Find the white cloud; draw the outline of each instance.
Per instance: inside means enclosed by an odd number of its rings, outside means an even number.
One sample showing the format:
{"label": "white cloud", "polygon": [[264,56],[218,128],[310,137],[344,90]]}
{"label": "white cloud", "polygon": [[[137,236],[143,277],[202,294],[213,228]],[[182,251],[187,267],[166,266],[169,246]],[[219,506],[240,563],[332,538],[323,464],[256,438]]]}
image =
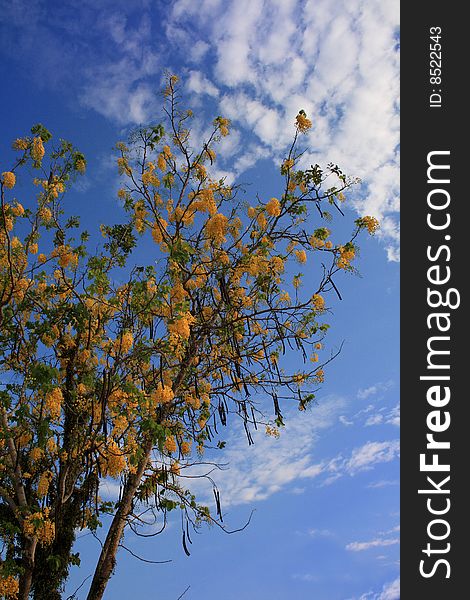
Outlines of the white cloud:
{"label": "white cloud", "polygon": [[326,529],[310,529],[308,532],[309,536],[310,536],[314,538],[325,537],[331,537],[334,535],[333,534],[330,530]]}
{"label": "white cloud", "polygon": [[351,475],[364,470],[368,470],[378,463],[390,462],[399,456],[399,451],[400,445],[399,440],[381,442],[368,442],[362,446],[353,450],[351,456],[344,465],[346,472]]}
{"label": "white cloud", "polygon": [[217,97],[219,94],[219,92],[215,85],[209,81],[205,75],[199,71],[190,71],[186,84],[189,91],[199,94],[206,94],[213,97]]}
{"label": "white cloud", "polygon": [[371,548],[391,546],[399,543],[399,538],[391,538],[387,539],[381,538],[376,539],[364,542],[352,542],[346,545],[346,549],[352,551],[356,552],[363,551],[367,550]]}
{"label": "white cloud", "polygon": [[396,426],[400,426],[400,406],[398,403],[386,416],[386,423],[391,424]]}
{"label": "white cloud", "polygon": [[388,411],[383,407],[377,412],[370,415],[365,422],[364,426],[371,426],[375,425],[388,424],[400,427],[400,405],[398,404]]}
{"label": "white cloud", "polygon": [[400,600],[400,578],[396,578],[395,580],[384,585],[383,590],[377,598],[377,600]]}
{"label": "white cloud", "polygon": [[358,390],[357,395],[357,399],[364,400],[372,396],[379,395],[377,394],[385,392],[394,386],[393,381],[390,380],[385,382],[379,382],[366,388],[362,388]]}
{"label": "white cloud", "polygon": [[319,581],[319,576],[314,574],[308,573],[305,573],[301,574],[293,574],[292,577],[295,580],[306,582],[315,582]]}
{"label": "white cloud", "polygon": [[370,426],[379,424],[383,423],[384,418],[382,414],[377,413],[377,414],[372,415],[366,420],[365,425],[366,426]]}
{"label": "white cloud", "polygon": [[379,480],[379,481],[372,483],[370,483],[367,487],[372,489],[399,485],[399,480]]}
{"label": "white cloud", "polygon": [[396,579],[390,582],[385,583],[381,591],[377,592],[370,591],[363,594],[358,598],[351,598],[347,600],[400,600],[400,579],[398,576]]}

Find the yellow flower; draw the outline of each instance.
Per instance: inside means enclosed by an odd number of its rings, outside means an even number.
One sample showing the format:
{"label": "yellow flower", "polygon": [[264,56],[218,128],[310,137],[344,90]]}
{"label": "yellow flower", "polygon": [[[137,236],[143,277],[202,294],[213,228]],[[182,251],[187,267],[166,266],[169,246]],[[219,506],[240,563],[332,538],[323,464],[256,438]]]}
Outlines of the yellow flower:
{"label": "yellow flower", "polygon": [[285,173],[294,166],[294,160],[292,159],[285,159],[281,166],[281,171],[283,174]]}
{"label": "yellow flower", "polygon": [[38,447],[35,447],[31,449],[30,454],[30,459],[34,462],[41,460],[44,455],[44,453],[42,449]]}
{"label": "yellow flower", "polygon": [[126,332],[122,334],[121,338],[117,338],[114,343],[114,349],[116,353],[120,352],[123,354],[127,354],[132,347],[134,342],[133,335],[131,332]]}
{"label": "yellow flower", "polygon": [[57,387],[52,390],[46,394],[45,401],[45,407],[49,412],[52,419],[58,419],[60,416],[63,399],[63,395],[60,388]]}
{"label": "yellow flower", "polygon": [[272,197],[266,206],[266,212],[271,216],[272,216],[276,217],[280,215],[281,211],[281,207],[278,199]]}
{"label": "yellow flower", "polygon": [[325,308],[325,302],[324,298],[320,295],[318,294],[314,294],[312,298],[312,302],[315,310],[319,312],[322,312]]}
{"label": "yellow flower", "polygon": [[53,438],[49,438],[46,444],[47,450],[51,453],[55,453],[57,449],[57,445],[55,439]]}
{"label": "yellow flower", "polygon": [[16,181],[16,177],[14,173],[12,172],[3,172],[2,175],[2,180],[3,184],[6,188],[11,189],[15,186]]}
{"label": "yellow flower", "polygon": [[35,137],[33,140],[31,150],[31,157],[36,161],[41,161],[44,156],[45,152],[42,139],[39,137]]}
{"label": "yellow flower", "polygon": [[261,229],[265,229],[267,225],[267,220],[264,214],[265,213],[260,213],[257,218],[257,223]]}
{"label": "yellow flower", "polygon": [[275,273],[282,273],[284,270],[284,260],[279,256],[275,256],[271,258],[270,263],[270,264],[272,268]]}
{"label": "yellow flower", "polygon": [[178,462],[175,462],[171,464],[170,468],[170,472],[175,475],[180,475],[180,466]]}
{"label": "yellow flower", "polygon": [[174,399],[174,393],[171,386],[167,386],[160,383],[157,387],[151,394],[151,398],[155,403],[160,404],[166,404],[170,402]]}
{"label": "yellow flower", "polygon": [[226,118],[222,117],[217,117],[214,121],[214,125],[219,128],[220,133],[223,137],[227,136],[229,133],[230,120]]}
{"label": "yellow flower", "polygon": [[12,213],[17,217],[23,216],[25,212],[24,208],[20,203],[16,203],[16,205],[12,207]]}
{"label": "yellow flower", "polygon": [[46,496],[53,476],[53,473],[50,471],[44,471],[40,476],[38,483],[37,489],[37,493],[40,498]]}
{"label": "yellow flower", "polygon": [[86,164],[85,160],[81,159],[80,159],[76,161],[75,166],[76,169],[79,173],[84,174],[86,169]]}
{"label": "yellow flower", "polygon": [[191,450],[191,442],[188,442],[186,441],[181,443],[181,451],[183,455],[187,455],[190,454]]}
{"label": "yellow flower", "polygon": [[307,118],[305,113],[303,112],[305,111],[300,111],[296,118],[296,124],[297,128],[300,133],[305,133],[311,128],[312,124],[312,122]]}
{"label": "yellow flower", "polygon": [[227,229],[228,223],[228,218],[224,215],[220,213],[217,213],[208,220],[206,224],[206,231],[209,238],[213,240],[215,244],[220,245],[226,241],[225,234]]}
{"label": "yellow flower", "polygon": [[176,441],[174,436],[171,435],[166,438],[164,445],[164,449],[170,454],[176,451],[177,447]]}
{"label": "yellow flower", "polygon": [[168,330],[170,334],[177,334],[180,338],[184,339],[188,339],[190,335],[190,329],[191,325],[196,321],[195,317],[189,313],[185,313],[171,323],[168,324]]}
{"label": "yellow flower", "polygon": [[29,246],[28,251],[29,249],[29,253],[33,254],[37,254],[38,250],[38,244],[36,243],[31,243]]}
{"label": "yellow flower", "polygon": [[266,435],[269,436],[273,437],[278,438],[280,437],[280,433],[277,427],[269,426],[271,425],[266,425]]}
{"label": "yellow flower", "polygon": [[167,230],[168,224],[163,218],[158,218],[156,222],[152,224],[151,228],[151,232],[153,240],[157,243],[161,243],[163,240],[163,232]]}
{"label": "yellow flower", "polygon": [[201,189],[196,196],[193,192],[188,195],[189,200],[192,201],[190,205],[191,209],[196,211],[203,212],[207,212],[211,215],[214,215],[217,211],[217,206],[214,197],[213,191],[211,188]]}
{"label": "yellow flower", "polygon": [[301,249],[303,250],[295,250],[294,253],[298,262],[302,264],[304,264],[307,260],[307,256],[305,250]]}
{"label": "yellow flower", "polygon": [[23,138],[19,138],[14,141],[12,145],[14,149],[21,150],[26,150],[28,147],[29,143],[27,139]]}
{"label": "yellow flower", "polygon": [[49,518],[49,508],[47,507],[41,511],[25,516],[23,523],[23,530],[25,534],[30,537],[36,537],[41,545],[50,545],[53,541],[55,537],[55,524]]}
{"label": "yellow flower", "polygon": [[163,153],[160,153],[157,160],[157,165],[159,169],[163,172],[165,171],[167,167],[167,163],[165,157]]}
{"label": "yellow flower", "polygon": [[11,575],[5,576],[7,577],[0,576],[0,597],[5,598],[9,600],[16,600],[19,590],[19,581]]}
{"label": "yellow flower", "polygon": [[337,260],[337,264],[339,268],[346,269],[350,266],[350,261],[354,259],[355,255],[355,250],[353,244],[347,244],[344,246],[340,246],[339,249],[340,255]]}
{"label": "yellow flower", "polygon": [[125,469],[127,465],[125,457],[123,453],[118,445],[114,440],[110,440],[108,444],[105,459],[106,457],[106,463],[104,467],[105,474],[110,476],[114,478],[120,475],[121,472]]}
{"label": "yellow flower", "polygon": [[58,261],[59,265],[63,268],[69,267],[74,268],[78,265],[78,255],[73,252],[72,248],[67,245],[58,246],[52,251],[51,256],[58,257]]}
{"label": "yellow flower", "polygon": [[368,232],[372,235],[378,230],[380,226],[379,222],[375,217],[369,216],[365,216],[360,219],[358,219],[357,224],[358,222],[359,226],[367,228]]}
{"label": "yellow flower", "polygon": [[52,213],[50,209],[46,207],[41,207],[38,212],[38,216],[46,223],[48,223],[52,217]]}
{"label": "yellow flower", "polygon": [[120,157],[117,159],[118,171],[120,175],[125,174],[129,176],[132,175],[132,170],[128,163],[127,158],[124,157]]}
{"label": "yellow flower", "polygon": [[11,241],[11,246],[13,250],[16,250],[22,248],[22,244],[18,237],[14,236],[12,240]]}

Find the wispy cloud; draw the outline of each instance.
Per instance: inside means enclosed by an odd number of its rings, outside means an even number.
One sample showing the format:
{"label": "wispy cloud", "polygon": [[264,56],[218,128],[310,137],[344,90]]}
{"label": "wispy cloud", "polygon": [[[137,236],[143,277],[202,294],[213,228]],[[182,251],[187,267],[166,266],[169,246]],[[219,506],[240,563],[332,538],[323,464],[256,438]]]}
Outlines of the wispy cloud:
{"label": "wispy cloud", "polygon": [[317,582],[321,579],[320,578],[319,576],[311,573],[298,573],[291,575],[294,580],[305,582]]}
{"label": "wispy cloud", "polygon": [[377,600],[400,600],[400,578],[396,578],[396,579],[384,585],[383,590],[377,598]]}
{"label": "wispy cloud", "polygon": [[366,420],[364,424],[365,426],[369,426],[385,424],[393,425],[399,427],[400,425],[400,408],[399,404],[398,404],[388,411],[384,408],[382,408],[377,412],[372,413]]}
{"label": "wispy cloud", "polygon": [[334,536],[333,532],[327,529],[311,529],[308,531],[308,535],[313,538],[326,538]]}
{"label": "wispy cloud", "polygon": [[400,445],[399,440],[381,442],[368,442],[362,446],[353,450],[351,457],[345,462],[345,467],[348,474],[353,475],[359,471],[371,469],[375,464],[391,461],[398,457]]}
{"label": "wispy cloud", "polygon": [[400,530],[400,525],[398,525],[386,531],[380,532],[374,539],[366,541],[355,541],[347,544],[345,549],[355,552],[360,552],[368,550],[372,548],[386,547],[399,544],[400,540],[397,536]]}
{"label": "wispy cloud", "polygon": [[400,579],[398,576],[395,580],[385,583],[381,591],[377,592],[370,591],[363,594],[357,598],[350,598],[347,600],[400,600]]}
{"label": "wispy cloud", "polygon": [[394,545],[399,543],[399,538],[394,538],[386,539],[381,538],[363,542],[352,542],[346,545],[346,549],[355,552],[367,550],[371,548],[380,547],[384,547]]}
{"label": "wispy cloud", "polygon": [[371,483],[367,486],[368,488],[375,489],[391,486],[395,486],[400,484],[399,480],[379,480],[379,481]]}
{"label": "wispy cloud", "polygon": [[370,386],[366,388],[360,388],[357,393],[357,397],[359,400],[363,400],[367,399],[372,396],[376,396],[387,391],[394,386],[394,382],[390,380],[385,382],[379,382]]}

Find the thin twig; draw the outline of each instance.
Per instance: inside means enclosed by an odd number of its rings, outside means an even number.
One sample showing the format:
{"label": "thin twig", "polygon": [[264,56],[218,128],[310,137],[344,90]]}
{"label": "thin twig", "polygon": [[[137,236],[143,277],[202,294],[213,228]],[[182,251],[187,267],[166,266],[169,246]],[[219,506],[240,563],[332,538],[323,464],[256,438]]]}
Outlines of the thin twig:
{"label": "thin twig", "polygon": [[190,588],[190,585],[188,585],[188,586],[183,592],[177,599],[178,600],[180,600],[184,595]]}

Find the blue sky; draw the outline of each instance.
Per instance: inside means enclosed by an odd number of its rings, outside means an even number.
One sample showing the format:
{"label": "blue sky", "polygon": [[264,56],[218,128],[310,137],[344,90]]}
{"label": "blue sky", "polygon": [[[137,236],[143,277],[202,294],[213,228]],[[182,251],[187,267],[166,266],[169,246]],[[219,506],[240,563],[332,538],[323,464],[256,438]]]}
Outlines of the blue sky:
{"label": "blue sky", "polygon": [[[340,283],[343,303],[331,298],[327,352],[333,351],[344,341],[342,354],[330,365],[318,405],[305,414],[296,411],[286,414],[287,425],[279,440],[258,436],[250,449],[234,423],[222,461],[231,468],[216,475],[229,527],[239,528],[256,508],[249,528],[231,536],[212,529],[193,536],[192,556],[184,556],[177,518],[163,535],[143,542],[128,535],[126,545],[147,559],[173,561],[162,565],[143,564],[121,550],[117,570],[105,598],[123,600],[131,596],[175,600],[189,586],[184,599],[194,599],[397,600],[399,569],[399,415],[398,326],[399,264],[398,195],[399,93],[398,1],[275,0],[212,0],[63,2],[32,0],[0,1],[0,53],[1,107],[0,172],[8,156],[11,139],[27,134],[32,124],[42,122],[58,136],[72,140],[88,156],[88,173],[68,199],[70,212],[82,215],[86,228],[120,214],[112,148],[134,125],[159,119],[159,91],[165,68],[179,74],[192,107],[199,116],[194,125],[196,138],[201,137],[214,116],[221,114],[233,120],[233,134],[222,143],[217,170],[229,180],[249,183],[248,191],[268,198],[279,190],[278,167],[291,138],[293,118],[302,107],[314,121],[311,133],[305,139],[309,162],[334,162],[363,181],[350,200],[351,209],[343,223],[335,220],[340,231],[349,232],[356,214],[371,214],[381,219],[381,233],[362,242],[358,266],[362,277],[344,276]],[[78,543],[84,564],[73,571],[68,592],[72,592],[90,572],[99,544],[85,535]]]}

